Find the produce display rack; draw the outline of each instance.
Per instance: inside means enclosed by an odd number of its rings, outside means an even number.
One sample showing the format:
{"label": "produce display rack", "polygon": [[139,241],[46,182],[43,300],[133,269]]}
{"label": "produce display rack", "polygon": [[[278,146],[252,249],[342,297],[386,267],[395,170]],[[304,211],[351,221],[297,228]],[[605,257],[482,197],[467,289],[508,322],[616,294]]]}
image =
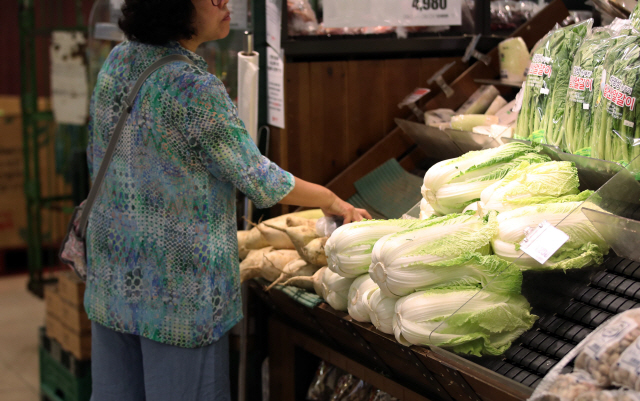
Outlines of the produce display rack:
{"label": "produce display rack", "polygon": [[377,331],[373,325],[355,321],[348,314],[335,310],[324,302],[312,309],[299,303],[277,289],[265,292],[263,286],[256,281],[250,284],[253,293],[276,313],[270,317],[269,353],[271,366],[271,394],[278,394],[277,399],[286,400],[292,399],[294,380],[282,371],[295,372],[294,360],[281,357],[293,352],[297,346],[327,361],[349,359],[346,370],[358,377],[365,366],[367,377],[373,376],[379,387],[390,387],[402,400],[482,400],[487,401],[526,400],[536,386],[549,371],[586,336],[617,313],[640,306],[640,263],[611,254],[602,265],[586,270],[589,283],[576,286],[565,296],[566,300],[554,312],[536,307],[536,301],[532,299],[533,312],[540,317],[535,326],[517,339],[503,357],[462,357],[441,349],[417,346],[406,347],[397,343],[394,337]]}
{"label": "produce display rack", "polygon": [[573,289],[570,300],[560,307],[556,313],[547,313],[541,314],[536,326],[522,335],[506,353],[501,360],[477,361],[482,365],[508,378],[525,385],[534,388],[549,371],[554,366],[581,341],[596,328],[616,314],[640,306],[640,263],[611,254],[605,261],[592,275],[589,284]]}
{"label": "produce display rack", "polygon": [[[396,342],[395,337],[377,331],[370,323],[357,322],[345,313],[335,310],[325,303],[319,305],[312,309],[297,302],[276,288],[265,293],[263,286],[257,282],[250,282],[251,293],[271,308],[269,341],[270,369],[270,398],[286,401],[295,399],[297,378],[291,376],[297,371],[294,354],[301,348],[321,358],[350,360],[357,366],[353,370],[346,362],[347,371],[358,377],[363,375],[357,367],[362,366],[377,374],[378,381],[370,383],[383,389],[391,387],[390,393],[406,401],[414,400],[507,401],[524,400],[531,394],[531,389],[450,353],[435,352],[425,347],[405,347]],[[298,387],[310,384],[298,382]],[[410,398],[416,393],[422,398]]]}

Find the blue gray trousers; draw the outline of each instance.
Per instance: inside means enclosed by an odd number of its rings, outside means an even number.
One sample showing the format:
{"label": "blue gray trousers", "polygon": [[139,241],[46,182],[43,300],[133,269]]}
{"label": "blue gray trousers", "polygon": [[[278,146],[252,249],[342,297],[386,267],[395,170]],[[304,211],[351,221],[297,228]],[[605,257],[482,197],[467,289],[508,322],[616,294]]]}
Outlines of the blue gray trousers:
{"label": "blue gray trousers", "polygon": [[227,334],[215,343],[201,348],[187,349],[160,343],[135,335],[120,333],[96,323],[92,323],[92,401],[230,401],[229,362],[229,339]]}

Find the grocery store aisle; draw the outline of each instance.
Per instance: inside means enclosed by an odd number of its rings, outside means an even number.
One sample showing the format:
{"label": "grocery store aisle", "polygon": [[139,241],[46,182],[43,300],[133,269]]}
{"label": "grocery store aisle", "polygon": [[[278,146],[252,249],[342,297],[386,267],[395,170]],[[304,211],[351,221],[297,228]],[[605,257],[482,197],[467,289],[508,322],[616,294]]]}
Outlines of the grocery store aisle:
{"label": "grocery store aisle", "polygon": [[18,276],[0,277],[0,401],[39,401],[38,332],[38,328],[44,324],[45,308],[44,301],[31,294],[26,288],[28,279],[27,274]]}

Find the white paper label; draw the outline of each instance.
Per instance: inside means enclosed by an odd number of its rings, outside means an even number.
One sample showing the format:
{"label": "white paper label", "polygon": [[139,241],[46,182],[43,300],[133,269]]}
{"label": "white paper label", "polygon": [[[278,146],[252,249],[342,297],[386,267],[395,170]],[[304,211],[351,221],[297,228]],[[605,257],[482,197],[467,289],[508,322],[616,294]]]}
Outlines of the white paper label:
{"label": "white paper label", "polygon": [[117,24],[119,19],[122,15],[121,8],[124,2],[124,0],[110,0],[110,22],[116,24]]}
{"label": "white paper label", "polygon": [[267,42],[279,55],[281,52],[281,35],[282,23],[281,19],[282,15],[281,11],[282,9],[282,0],[266,0],[266,26]]}
{"label": "white paper label", "polygon": [[332,28],[382,26],[436,26],[461,25],[462,0],[398,0],[394,1],[384,0],[323,0],[323,15],[325,27]]}
{"label": "white paper label", "polygon": [[637,327],[636,321],[625,317],[621,317],[609,323],[590,340],[589,344],[585,347],[583,352],[596,360],[604,354],[610,346],[620,341],[630,332]]}
{"label": "white paper label", "polygon": [[630,121],[626,120],[624,120],[623,124],[628,127],[632,128],[634,127],[634,123]]}
{"label": "white paper label", "polygon": [[230,28],[236,30],[246,30],[248,26],[247,24],[248,14],[248,4],[247,0],[230,0],[228,4],[228,8],[230,12],[231,18]]}
{"label": "white paper label", "polygon": [[268,46],[267,49],[267,79],[268,89],[267,93],[268,107],[268,124],[285,129],[284,98],[284,63],[279,55],[275,50]]}
{"label": "white paper label", "polygon": [[548,88],[541,88],[540,91],[541,94],[548,95],[550,91],[549,90]]}
{"label": "white paper label", "polygon": [[87,80],[87,68],[83,56],[83,50],[86,45],[85,33],[69,31],[53,31],[52,36],[52,42],[50,48],[51,72],[51,93],[52,107],[55,121],[59,123],[77,125],[83,125],[87,123],[89,103],[89,92]]}
{"label": "white paper label", "polygon": [[543,264],[570,238],[567,234],[551,225],[545,220],[538,225],[534,230],[529,233],[521,243],[521,250],[533,258],[540,263]]}
{"label": "white paper label", "polygon": [[590,104],[588,103],[583,103],[583,109],[585,110],[589,110],[590,106]]}
{"label": "white paper label", "polygon": [[403,101],[398,104],[398,107],[401,108],[403,107],[414,103],[421,99],[424,96],[430,92],[430,89],[422,88],[416,88],[412,93],[403,99]]}

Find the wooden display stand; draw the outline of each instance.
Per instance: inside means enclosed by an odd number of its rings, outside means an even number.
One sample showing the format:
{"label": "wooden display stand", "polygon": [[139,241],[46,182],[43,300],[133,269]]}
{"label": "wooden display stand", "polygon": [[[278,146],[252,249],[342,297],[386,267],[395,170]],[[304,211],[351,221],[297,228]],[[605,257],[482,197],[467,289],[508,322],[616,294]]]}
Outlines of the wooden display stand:
{"label": "wooden display stand", "polygon": [[523,401],[529,397],[532,390],[448,352],[431,350],[424,347],[405,347],[398,343],[393,336],[379,332],[369,323],[361,323],[323,303],[312,309],[297,302],[281,291],[273,289],[268,292],[257,282],[250,282],[251,291],[275,312],[269,319],[269,353],[270,397],[281,401],[294,400],[300,393],[300,386],[308,386],[310,382],[304,382],[301,377],[303,369],[296,365],[304,363],[305,359],[295,357],[300,352],[304,352],[333,364],[402,400],[463,401]]}

